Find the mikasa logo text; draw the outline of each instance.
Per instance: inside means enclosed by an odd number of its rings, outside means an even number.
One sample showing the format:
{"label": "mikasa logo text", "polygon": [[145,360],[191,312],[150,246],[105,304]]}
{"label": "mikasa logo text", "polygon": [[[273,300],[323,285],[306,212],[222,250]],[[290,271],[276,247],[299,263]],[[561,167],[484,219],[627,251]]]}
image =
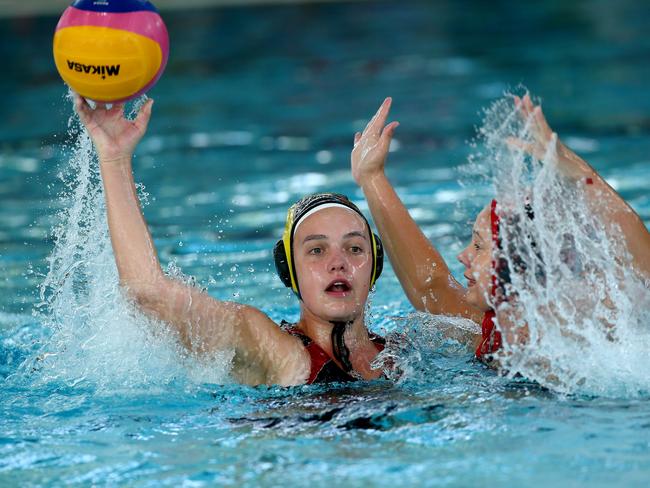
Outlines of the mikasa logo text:
{"label": "mikasa logo text", "polygon": [[68,60],[67,59],[67,64],[69,69],[78,72],[83,72],[87,74],[96,75],[100,75],[104,79],[108,76],[119,76],[120,66],[122,65],[88,65]]}

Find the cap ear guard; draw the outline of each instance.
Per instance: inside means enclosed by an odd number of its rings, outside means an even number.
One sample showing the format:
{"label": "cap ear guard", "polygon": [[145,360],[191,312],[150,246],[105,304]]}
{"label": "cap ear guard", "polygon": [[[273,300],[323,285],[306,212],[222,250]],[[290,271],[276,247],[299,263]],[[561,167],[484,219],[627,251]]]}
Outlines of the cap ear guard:
{"label": "cap ear guard", "polygon": [[281,280],[286,287],[291,288],[293,292],[297,295],[300,300],[301,296],[297,284],[297,278],[294,277],[294,273],[292,269],[293,264],[291,252],[293,239],[292,233],[293,233],[294,220],[296,208],[296,203],[289,208],[282,238],[274,245],[273,253],[276,270]]}
{"label": "cap ear guard", "polygon": [[[277,273],[285,287],[291,288],[300,298],[299,290],[293,284],[285,247],[284,240],[280,239],[275,245],[273,251],[273,257]],[[374,250],[373,254],[374,260],[373,273],[370,286],[373,287],[383,270],[384,253],[382,241],[377,234],[372,233]]]}
{"label": "cap ear guard", "polygon": [[283,240],[281,238],[275,245],[273,250],[273,254],[276,270],[283,284],[287,287],[292,288],[292,283],[287,256],[285,251],[284,244]]}
{"label": "cap ear guard", "polygon": [[309,195],[290,207],[287,216],[283,237],[274,246],[273,253],[276,270],[283,284],[290,289],[301,299],[297,278],[295,274],[295,265],[293,261],[292,249],[294,224],[302,218],[311,210],[326,203],[336,203],[346,207],[355,212],[365,221],[370,235],[373,258],[373,268],[371,276],[370,287],[374,285],[383,270],[383,260],[384,256],[383,245],[379,236],[373,233],[367,220],[358,208],[344,195],[329,193]]}
{"label": "cap ear guard", "polygon": [[370,233],[374,240],[373,244],[374,246],[374,261],[373,274],[370,286],[372,288],[381,274],[383,270],[384,253],[383,244],[381,240],[377,234]]}

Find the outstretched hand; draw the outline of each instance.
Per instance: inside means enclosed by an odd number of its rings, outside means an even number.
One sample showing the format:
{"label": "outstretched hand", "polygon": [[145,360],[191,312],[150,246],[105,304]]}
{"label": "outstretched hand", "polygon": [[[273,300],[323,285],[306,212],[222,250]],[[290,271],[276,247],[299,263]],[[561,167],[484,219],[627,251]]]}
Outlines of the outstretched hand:
{"label": "outstretched hand", "polygon": [[128,120],[124,115],[124,104],[117,104],[109,109],[98,107],[93,110],[82,97],[76,94],[74,96],[75,109],[81,121],[88,131],[97,151],[101,161],[106,162],[131,157],[136,146],[146,131],[151,114],[153,100],[149,99],[141,108],[135,120]]}
{"label": "outstretched hand", "polygon": [[557,149],[558,141],[557,134],[553,132],[547,122],[540,106],[535,106],[528,93],[522,98],[514,96],[515,107],[519,112],[520,117],[525,121],[528,126],[528,131],[532,137],[532,141],[525,141],[521,139],[512,137],[506,141],[509,146],[523,150],[539,161],[545,160],[549,150]]}
{"label": "outstretched hand", "polygon": [[540,106],[535,106],[528,93],[522,98],[514,96],[515,105],[521,116],[528,126],[528,130],[533,140],[528,142],[518,138],[511,137],[505,142],[512,148],[523,150],[539,161],[547,161],[549,155],[564,175],[575,179],[590,175],[591,171],[588,165],[570,149],[560,141],[556,133],[552,130],[547,122]]}
{"label": "outstretched hand", "polygon": [[375,175],[382,173],[394,131],[399,124],[395,122],[385,125],[391,106],[392,100],[390,97],[385,99],[375,116],[371,119],[362,133],[356,132],[354,139],[354,146],[351,155],[352,174],[355,181],[361,186],[370,178]]}

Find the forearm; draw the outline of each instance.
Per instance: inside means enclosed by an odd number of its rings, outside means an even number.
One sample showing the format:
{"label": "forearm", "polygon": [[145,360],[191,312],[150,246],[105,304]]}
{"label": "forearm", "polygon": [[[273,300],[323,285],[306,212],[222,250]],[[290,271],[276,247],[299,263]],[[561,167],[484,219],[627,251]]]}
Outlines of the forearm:
{"label": "forearm", "polygon": [[123,158],[116,160],[99,159],[105,195],[110,236],[121,283],[130,288],[136,288],[142,284],[151,285],[161,278],[162,274],[154,245],[142,213],[132,173],[131,158]]}
{"label": "forearm", "polygon": [[646,277],[650,277],[650,233],[641,219],[628,203],[584,160],[561,142],[558,145],[558,154],[562,175],[583,186],[587,204],[592,213],[605,223],[607,230],[615,233],[617,237],[624,236],[635,269]]}
{"label": "forearm", "polygon": [[387,98],[361,134],[356,132],[351,157],[352,176],[364,192],[374,219],[395,272],[410,302],[416,309],[438,314],[459,315],[478,322],[482,313],[467,303],[464,288],[455,280],[441,255],[426,237],[412,218],[384,174],[384,168],[394,131],[398,124],[394,121],[385,126],[392,100]]}
{"label": "forearm", "polygon": [[383,172],[365,180],[361,186],[370,208],[372,215],[396,274],[410,301],[416,309],[434,312],[445,312],[438,309],[439,302],[429,299],[428,291],[436,288],[438,283],[449,284],[455,283],[443,258],[422,232],[407,210]]}

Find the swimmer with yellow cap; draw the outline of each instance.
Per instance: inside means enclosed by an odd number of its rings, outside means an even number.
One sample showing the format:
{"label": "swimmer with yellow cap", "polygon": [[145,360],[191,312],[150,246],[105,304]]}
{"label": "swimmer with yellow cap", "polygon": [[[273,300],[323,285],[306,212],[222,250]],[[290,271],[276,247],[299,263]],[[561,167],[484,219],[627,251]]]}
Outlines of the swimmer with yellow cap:
{"label": "swimmer with yellow cap", "polygon": [[133,122],[125,118],[123,105],[92,110],[79,96],[75,98],[75,107],[93,142],[98,155],[104,188],[110,234],[121,285],[139,309],[166,324],[176,331],[182,344],[193,353],[203,355],[222,350],[234,350],[232,375],[237,381],[251,385],[266,384],[291,385],[331,381],[371,380],[382,376],[382,371],[371,367],[384,342],[368,332],[364,320],[365,307],[370,290],[381,273],[383,254],[380,239],[373,234],[366,219],[355,205],[343,195],[325,193],[307,196],[289,209],[284,235],[273,250],[276,266],[283,282],[294,291],[300,301],[300,320],[294,324],[277,324],[256,307],[217,300],[205,292],[167,277],[162,271],[152,239],[140,207],[132,172],[132,155],[137,144],[145,133],[151,113],[153,101],[148,99]]}

